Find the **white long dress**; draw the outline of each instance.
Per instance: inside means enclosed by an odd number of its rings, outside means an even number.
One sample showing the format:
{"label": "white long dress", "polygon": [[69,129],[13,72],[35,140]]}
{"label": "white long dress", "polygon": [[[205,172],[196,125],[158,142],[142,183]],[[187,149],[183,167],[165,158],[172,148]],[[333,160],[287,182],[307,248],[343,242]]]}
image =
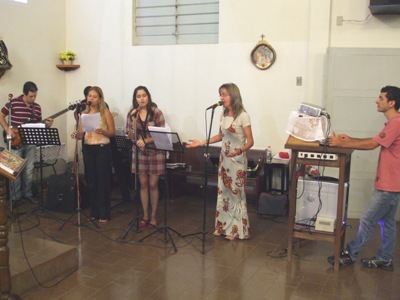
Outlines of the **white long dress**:
{"label": "white long dress", "polygon": [[233,236],[240,239],[246,239],[250,238],[249,229],[249,223],[245,191],[247,163],[247,157],[245,152],[235,157],[227,157],[226,154],[231,152],[236,148],[241,148],[245,143],[245,137],[243,128],[250,125],[250,117],[246,112],[242,112],[236,119],[228,116],[222,116],[220,125],[223,136],[220,157],[218,175],[218,192],[216,209],[215,230],[222,235],[226,235]]}

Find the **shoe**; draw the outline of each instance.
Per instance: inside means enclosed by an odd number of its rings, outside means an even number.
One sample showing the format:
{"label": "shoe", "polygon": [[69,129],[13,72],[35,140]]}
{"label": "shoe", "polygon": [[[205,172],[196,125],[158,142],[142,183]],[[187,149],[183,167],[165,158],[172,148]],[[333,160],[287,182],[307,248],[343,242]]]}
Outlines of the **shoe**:
{"label": "shoe", "polygon": [[39,201],[36,199],[32,197],[24,197],[23,199],[27,201],[32,203],[33,204],[39,204]]}
{"label": "shoe", "polygon": [[[339,264],[340,266],[345,265],[350,265],[354,263],[354,259],[353,261],[351,257],[350,257],[348,249],[345,249],[340,252],[339,260]],[[330,264],[334,265],[334,256],[329,256],[327,259],[327,260]]]}
{"label": "shoe", "polygon": [[148,221],[143,220],[139,222],[139,227],[142,228],[146,227],[148,223]]}
{"label": "shoe", "polygon": [[107,223],[108,221],[108,219],[99,219],[99,223]]}
{"label": "shoe", "polygon": [[377,259],[375,256],[370,258],[365,258],[361,259],[363,266],[370,268],[378,268],[387,271],[394,271],[394,267],[392,259],[388,260],[385,260]]}
{"label": "shoe", "polygon": [[[13,200],[12,203],[12,207],[13,209],[18,207],[22,205],[22,203],[21,199],[16,199],[18,200]],[[7,205],[8,208],[11,208],[11,206],[9,202]]]}
{"label": "shoe", "polygon": [[156,228],[157,226],[157,222],[151,223],[149,221],[148,226],[150,228]]}

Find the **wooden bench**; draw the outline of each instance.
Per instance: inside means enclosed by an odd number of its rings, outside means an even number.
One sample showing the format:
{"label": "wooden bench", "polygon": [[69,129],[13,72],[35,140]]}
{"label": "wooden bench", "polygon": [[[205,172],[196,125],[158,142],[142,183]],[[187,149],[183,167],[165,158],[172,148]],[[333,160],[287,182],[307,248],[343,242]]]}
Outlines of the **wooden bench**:
{"label": "wooden bench", "polygon": [[[166,163],[186,163],[186,168],[168,169],[170,198],[174,198],[186,194],[200,193],[205,184],[205,173],[204,171],[206,164],[205,156],[206,150],[205,146],[193,148],[185,148],[183,153],[172,152]],[[264,189],[265,180],[264,173],[264,168],[265,154],[264,150],[250,149],[247,153],[248,163],[249,167],[247,172],[246,193],[247,202],[257,203],[260,194]],[[216,192],[218,176],[218,161],[221,148],[217,146],[210,146],[209,149],[210,158],[207,163],[207,188]]]}

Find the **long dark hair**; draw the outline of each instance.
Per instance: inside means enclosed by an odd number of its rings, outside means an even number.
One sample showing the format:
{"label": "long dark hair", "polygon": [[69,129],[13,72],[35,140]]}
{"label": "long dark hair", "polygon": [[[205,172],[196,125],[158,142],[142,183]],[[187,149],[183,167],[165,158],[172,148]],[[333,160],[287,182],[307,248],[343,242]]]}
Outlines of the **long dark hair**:
{"label": "long dark hair", "polygon": [[133,107],[133,109],[135,109],[139,107],[139,105],[136,99],[137,92],[140,90],[144,90],[148,97],[148,102],[146,106],[147,111],[149,115],[149,120],[153,120],[154,115],[154,111],[157,106],[152,100],[151,95],[147,87],[143,86],[139,86],[137,87],[136,87],[133,93],[132,103]]}

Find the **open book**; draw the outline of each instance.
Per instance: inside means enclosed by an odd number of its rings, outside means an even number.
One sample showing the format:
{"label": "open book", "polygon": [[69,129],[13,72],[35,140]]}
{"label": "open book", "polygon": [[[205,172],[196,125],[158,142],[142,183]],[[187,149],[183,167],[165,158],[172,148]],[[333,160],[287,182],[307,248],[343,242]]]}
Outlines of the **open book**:
{"label": "open book", "polygon": [[16,179],[26,165],[26,159],[24,159],[20,157],[5,149],[0,152],[0,175],[2,175],[11,180],[16,180]]}

